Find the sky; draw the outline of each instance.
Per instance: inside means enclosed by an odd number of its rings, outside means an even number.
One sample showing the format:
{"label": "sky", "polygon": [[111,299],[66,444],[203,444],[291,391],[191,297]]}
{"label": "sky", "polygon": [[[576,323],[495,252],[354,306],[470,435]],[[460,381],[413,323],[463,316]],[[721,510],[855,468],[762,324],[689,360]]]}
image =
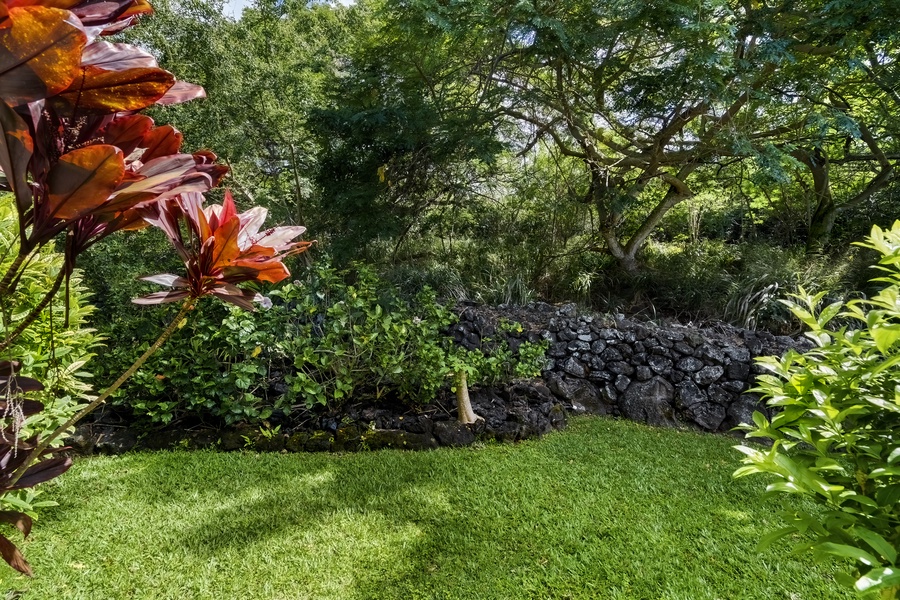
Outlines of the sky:
{"label": "sky", "polygon": [[251,4],[251,0],[226,0],[223,11],[225,15],[235,18],[239,18],[243,9],[247,6]]}
{"label": "sky", "polygon": [[[252,0],[226,0],[223,9],[223,13],[227,16],[237,19],[240,17],[244,8],[252,4]],[[352,4],[355,0],[338,0],[339,4],[347,5]]]}

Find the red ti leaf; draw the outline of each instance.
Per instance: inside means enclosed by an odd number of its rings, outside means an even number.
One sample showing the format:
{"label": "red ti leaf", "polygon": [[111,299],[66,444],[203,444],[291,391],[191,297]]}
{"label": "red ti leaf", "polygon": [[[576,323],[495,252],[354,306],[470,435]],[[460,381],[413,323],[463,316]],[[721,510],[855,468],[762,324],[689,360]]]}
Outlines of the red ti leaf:
{"label": "red ti leaf", "polygon": [[134,0],[83,0],[72,6],[71,11],[87,26],[109,26],[119,20],[124,20],[129,18],[128,10],[129,12],[135,3]]}
{"label": "red ti leaf", "polygon": [[141,144],[146,150],[141,156],[140,160],[145,163],[155,158],[175,154],[179,151],[184,136],[172,126],[166,125],[154,129],[148,133]]}
{"label": "red ti leaf", "polygon": [[28,576],[32,576],[32,571],[30,566],[16,546],[5,536],[0,535],[0,556],[14,569]]}
{"label": "red ti leaf", "polygon": [[68,10],[85,0],[8,0],[7,4],[9,8],[28,6],[41,6]]}
{"label": "red ti leaf", "polygon": [[4,400],[0,400],[0,411],[6,411],[11,408],[11,405],[18,404],[21,409],[24,416],[30,416],[39,413],[45,408],[43,404],[37,401],[25,399],[21,399],[19,400],[10,401]]}
{"label": "red ti leaf", "polygon": [[138,298],[132,300],[133,303],[140,305],[153,305],[174,302],[188,298],[190,294],[184,290],[172,290],[174,291],[161,292],[157,292]]}
{"label": "red ti leaf", "polygon": [[26,177],[28,165],[33,155],[33,141],[23,120],[4,102],[0,101],[0,128],[3,132],[0,136],[0,167],[6,178],[10,190],[14,192],[19,213],[22,214],[31,206],[32,194],[28,186]]}
{"label": "red ti leaf", "polygon": [[136,114],[131,114],[115,118],[100,131],[100,137],[103,143],[118,146],[126,157],[139,147],[144,147],[144,138],[153,128],[153,119],[144,115]]}
{"label": "red ti leaf", "polygon": [[[256,273],[252,280],[264,282],[277,283],[287,278],[290,274],[288,270],[280,260],[258,261],[246,261],[238,260],[234,262],[234,267],[242,267],[246,266],[254,269]],[[232,274],[230,270],[226,268],[225,275],[230,278]]]}
{"label": "red ti leaf", "polygon": [[129,44],[113,43],[102,41],[96,41],[85,48],[82,57],[82,65],[90,65],[110,71],[120,71],[135,68],[157,68],[158,64],[155,58],[149,53]]}
{"label": "red ti leaf", "polygon": [[[187,276],[183,278],[167,275],[155,276],[146,280],[174,287],[173,291],[156,293],[135,301],[142,304],[160,303],[188,297],[196,298],[206,295],[212,295],[248,310],[253,310],[254,291],[239,289],[235,284],[252,281],[259,282],[279,282],[290,275],[282,261],[287,255],[305,251],[312,243],[291,241],[306,230],[302,227],[278,227],[259,232],[265,218],[265,209],[252,209],[244,213],[237,213],[232,195],[226,191],[224,205],[214,205],[204,208],[202,193],[187,193],[149,205],[142,205],[138,210],[147,221],[163,230],[180,254],[187,268]],[[184,243],[179,222],[183,223],[200,245]]]}
{"label": "red ti leaf", "polygon": [[201,86],[182,81],[176,81],[174,85],[168,90],[164,96],[157,101],[157,104],[165,106],[187,102],[196,99],[206,98],[205,90]]}
{"label": "red ti leaf", "polygon": [[21,363],[16,360],[2,360],[0,363],[0,376],[8,377],[14,375],[20,371],[21,367]]}
{"label": "red ti leaf", "polygon": [[235,305],[245,310],[252,312],[256,310],[253,301],[257,294],[251,290],[240,290],[238,287],[239,293],[228,293],[221,291],[222,286],[217,286],[212,295],[224,301]]}
{"label": "red ti leaf", "polygon": [[163,199],[190,192],[205,192],[215,186],[222,173],[220,165],[206,165],[204,156],[198,161],[196,156],[188,154],[175,154],[151,159],[133,174],[138,176],[124,181],[113,194],[109,208],[119,212],[130,209],[140,203]]}
{"label": "red ti leaf", "polygon": [[8,390],[15,393],[24,393],[44,390],[45,386],[39,381],[30,377],[17,375],[9,377],[5,376],[0,376],[0,393],[4,392]]}
{"label": "red ti leaf", "polygon": [[77,19],[68,11],[40,6],[9,8],[4,24],[0,29],[0,97],[9,105],[16,106],[55,95],[69,87],[78,74],[82,53],[87,37]]}
{"label": "red ti leaf", "polygon": [[103,205],[124,177],[124,159],[120,150],[114,146],[104,145],[96,145],[74,150],[62,156],[50,172],[48,179],[49,195],[49,205],[46,210],[46,217],[64,220],[72,220],[88,214]]}
{"label": "red ti leaf", "polygon": [[82,74],[63,92],[54,98],[55,102],[70,110],[86,111],[103,114],[140,110],[153,104],[165,95],[175,82],[174,76],[165,70],[146,67],[112,71],[91,65],[82,67]]}
{"label": "red ti leaf", "polygon": [[[145,0],[132,0],[127,8],[115,17],[115,21],[111,23],[101,31],[101,35],[111,35],[119,32],[135,24],[139,16],[153,13],[151,5]],[[124,4],[124,2],[119,2],[119,4]]]}
{"label": "red ti leaf", "polygon": [[188,285],[189,281],[182,277],[171,274],[157,274],[159,275],[148,276],[139,278],[140,280],[171,287],[180,287]]}
{"label": "red ti leaf", "polygon": [[[71,457],[63,456],[40,461],[34,464],[26,470],[23,476],[12,486],[7,488],[10,490],[29,488],[59,476],[66,472],[72,465],[72,461]],[[61,449],[53,449],[57,451]]]}
{"label": "red ti leaf", "polygon": [[0,511],[0,522],[4,522],[12,525],[15,527],[26,537],[30,534],[33,523],[31,518],[27,514],[15,511]]}

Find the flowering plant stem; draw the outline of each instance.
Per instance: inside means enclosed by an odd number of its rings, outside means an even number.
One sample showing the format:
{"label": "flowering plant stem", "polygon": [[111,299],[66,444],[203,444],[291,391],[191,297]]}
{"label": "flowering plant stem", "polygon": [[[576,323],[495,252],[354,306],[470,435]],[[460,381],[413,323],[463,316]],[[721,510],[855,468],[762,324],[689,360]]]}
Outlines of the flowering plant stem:
{"label": "flowering plant stem", "polygon": [[[67,273],[65,266],[60,271],[51,288],[40,301],[17,326],[15,330],[8,334],[4,340],[0,343],[0,352],[4,351],[24,333],[37,319],[41,314],[49,305],[60,289],[62,284],[66,277]],[[1,296],[3,291],[0,291]]]}
{"label": "flowering plant stem", "polygon": [[80,411],[42,440],[30,454],[28,458],[16,471],[7,486],[12,487],[24,474],[30,466],[36,462],[53,441],[102,404],[128,380],[163,344],[178,327],[189,311],[193,309],[196,299],[190,297],[182,306],[177,315],[151,346],[112,384],[103,391],[99,396]]}

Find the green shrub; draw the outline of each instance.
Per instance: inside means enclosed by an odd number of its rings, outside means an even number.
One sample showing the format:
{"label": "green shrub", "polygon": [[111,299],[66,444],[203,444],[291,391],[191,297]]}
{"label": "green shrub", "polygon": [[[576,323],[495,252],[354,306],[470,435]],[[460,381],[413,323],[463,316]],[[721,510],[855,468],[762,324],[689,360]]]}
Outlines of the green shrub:
{"label": "green shrub", "polygon": [[[92,375],[84,370],[86,364],[93,356],[102,339],[87,323],[94,309],[88,302],[88,291],[82,283],[80,272],[76,271],[70,278],[68,304],[62,299],[52,303],[28,329],[10,345],[6,353],[22,363],[21,374],[41,381],[47,389],[30,395],[45,404],[45,410],[29,418],[22,435],[31,435],[51,431],[75,413],[80,402],[89,399],[92,389],[87,381]],[[63,254],[53,250],[52,246],[43,246],[33,257],[24,271],[11,301],[0,310],[0,327],[10,331],[37,305],[52,286],[63,264]],[[18,218],[9,195],[5,194],[0,199],[0,267],[4,271],[12,260],[18,232]]]}
{"label": "green shrub", "polygon": [[731,244],[715,240],[701,240],[696,243],[668,242],[650,242],[642,256],[646,268],[639,276],[618,281],[619,294],[632,297],[634,304],[624,307],[628,313],[642,308],[641,300],[663,314],[680,314],[691,319],[720,319],[743,327],[785,332],[797,331],[798,323],[780,300],[803,288],[813,291],[829,289],[829,299],[835,300],[846,297],[852,290],[861,288],[858,276],[859,252],[850,251],[834,256],[808,256],[802,247],[783,248],[769,244],[753,243]]}
{"label": "green shrub", "polygon": [[321,264],[311,268],[303,279],[281,285],[270,293],[272,305],[254,316],[235,309],[222,315],[207,311],[195,318],[135,375],[132,385],[122,398],[139,414],[163,423],[187,414],[216,417],[228,422],[268,418],[274,411],[289,412],[296,404],[336,409],[348,401],[397,401],[408,404],[429,402],[461,361],[471,369],[469,382],[491,384],[539,373],[545,346],[523,342],[514,352],[507,344],[486,340],[483,350],[463,351],[441,334],[457,317],[438,301],[431,288],[425,288],[408,301],[401,298],[370,269],[362,266],[340,272]]}
{"label": "green shrub", "polygon": [[[778,412],[770,422],[759,413],[754,414],[755,427],[749,427],[749,436],[768,438],[774,442],[770,450],[739,446],[745,457],[736,477],[765,472],[775,478],[768,491],[807,496],[824,506],[821,513],[813,514],[795,510],[784,513],[786,526],[761,540],[763,548],[782,536],[799,533],[812,535],[796,547],[853,560],[856,573],[842,577],[843,582],[870,596],[879,593],[881,598],[898,598],[900,591],[900,362],[900,220],[887,232],[875,226],[865,246],[881,253],[878,268],[886,274],[874,280],[885,286],[871,298],[832,303],[823,309],[817,308],[826,293],[797,295],[801,303],[788,303],[792,313],[810,329],[807,334],[817,346],[805,354],[789,352],[781,359],[770,357],[759,360],[771,373],[760,377],[758,390]],[[845,325],[835,330],[832,324],[838,319]]]}
{"label": "green shrub", "polygon": [[[44,403],[45,409],[27,418],[22,426],[21,435],[26,438],[36,434],[42,437],[62,424],[78,410],[82,403],[91,399],[92,386],[87,382],[92,376],[84,368],[101,342],[101,338],[86,324],[94,308],[87,301],[88,293],[82,282],[80,273],[76,270],[69,282],[68,315],[65,301],[61,299],[51,304],[29,328],[10,345],[4,353],[22,363],[21,375],[36,379],[45,385],[45,391],[31,393],[29,397]],[[6,331],[12,331],[42,299],[51,288],[63,264],[63,255],[48,245],[39,249],[24,271],[14,294],[3,297],[4,303],[0,312],[0,326]],[[5,272],[12,261],[17,247],[18,219],[10,194],[1,194],[0,200],[0,269]],[[0,495],[0,508],[8,508],[33,514],[35,509],[48,504],[35,499],[42,491],[28,489]],[[55,446],[61,445],[62,441],[57,440]]]}

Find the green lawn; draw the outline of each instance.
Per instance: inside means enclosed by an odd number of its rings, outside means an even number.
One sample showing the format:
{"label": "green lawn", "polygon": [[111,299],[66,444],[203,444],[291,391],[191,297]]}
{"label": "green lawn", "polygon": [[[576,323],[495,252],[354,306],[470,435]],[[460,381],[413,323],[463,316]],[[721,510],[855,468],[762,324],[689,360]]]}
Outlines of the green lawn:
{"label": "green lawn", "polygon": [[755,553],[756,539],[776,523],[777,502],[761,499],[762,479],[731,480],[739,458],[728,438],[649,428],[630,423],[594,418],[573,421],[569,430],[526,443],[418,453],[390,451],[341,455],[184,452],[145,453],[82,460],[49,491],[61,506],[44,512],[24,550],[37,573],[32,580],[7,574],[3,588],[26,590],[26,599],[375,599],[705,599],[820,600],[845,597],[830,577],[835,565],[815,565],[810,559]]}

